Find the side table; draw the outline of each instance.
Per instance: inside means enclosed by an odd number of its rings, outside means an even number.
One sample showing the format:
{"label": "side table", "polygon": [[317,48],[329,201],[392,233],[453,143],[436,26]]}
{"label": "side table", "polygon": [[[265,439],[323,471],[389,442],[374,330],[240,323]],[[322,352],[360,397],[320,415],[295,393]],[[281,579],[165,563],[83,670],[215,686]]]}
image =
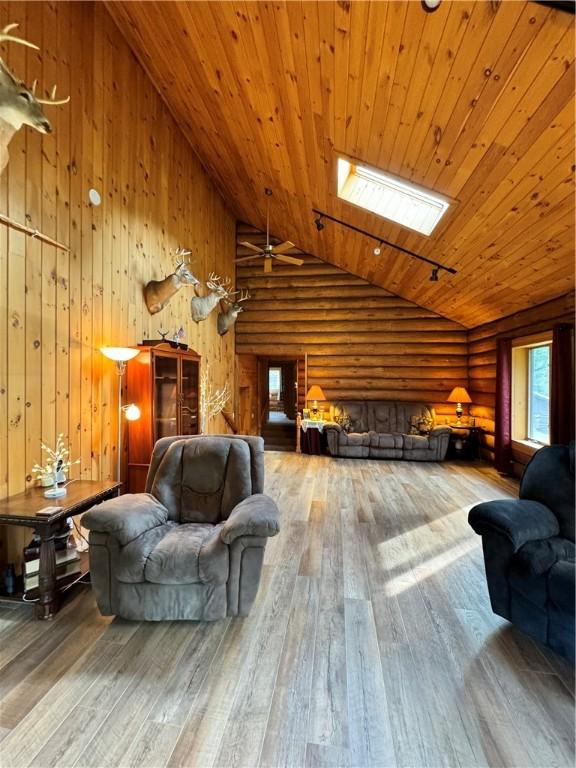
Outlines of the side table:
{"label": "side table", "polygon": [[468,460],[473,460],[479,457],[479,453],[480,439],[482,431],[481,427],[464,424],[457,424],[453,423],[448,425],[451,429],[450,441],[448,451],[448,458]]}
{"label": "side table", "polygon": [[[100,502],[118,495],[121,486],[121,482],[81,480],[71,482],[68,487],[66,496],[55,499],[44,498],[44,488],[33,488],[0,501],[0,524],[31,527],[40,538],[39,573],[39,599],[37,605],[37,619],[50,619],[58,610],[59,597],[56,578],[55,535],[63,519],[83,513]],[[50,514],[38,514],[39,511],[48,507],[54,508]]]}

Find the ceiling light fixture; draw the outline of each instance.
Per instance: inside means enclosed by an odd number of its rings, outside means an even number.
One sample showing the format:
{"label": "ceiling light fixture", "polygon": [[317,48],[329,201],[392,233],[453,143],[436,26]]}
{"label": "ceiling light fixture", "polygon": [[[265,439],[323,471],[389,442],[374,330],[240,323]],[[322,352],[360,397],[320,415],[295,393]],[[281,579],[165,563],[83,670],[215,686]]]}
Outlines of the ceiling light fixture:
{"label": "ceiling light fixture", "polygon": [[316,227],[318,231],[319,232],[323,230],[325,226],[322,220],[323,216],[321,213],[315,220],[314,222]]}
{"label": "ceiling light fixture", "polygon": [[[330,215],[317,209],[312,209],[313,213],[318,216],[314,221],[318,230],[323,229],[325,225],[320,220],[324,218],[338,224],[367,237],[379,243],[374,249],[374,255],[380,255],[383,244],[388,246],[405,254],[406,255],[433,266],[431,281],[438,282],[438,274],[441,269],[451,274],[456,274],[457,270],[452,267],[445,266],[396,244]],[[317,226],[320,221],[321,227]],[[375,253],[378,249],[379,253]]]}
{"label": "ceiling light fixture", "polygon": [[441,0],[421,0],[422,7],[427,13],[431,13],[437,10],[440,4]]}

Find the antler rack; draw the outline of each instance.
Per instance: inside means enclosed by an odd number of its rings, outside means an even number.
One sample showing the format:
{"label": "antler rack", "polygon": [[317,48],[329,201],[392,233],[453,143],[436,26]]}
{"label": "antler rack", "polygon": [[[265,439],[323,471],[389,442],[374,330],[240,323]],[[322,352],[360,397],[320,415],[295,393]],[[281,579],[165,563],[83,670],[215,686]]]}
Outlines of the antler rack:
{"label": "antler rack", "polygon": [[21,232],[46,244],[51,245],[66,252],[70,251],[69,247],[55,240],[36,229],[21,223],[5,215],[0,213],[0,223]]}

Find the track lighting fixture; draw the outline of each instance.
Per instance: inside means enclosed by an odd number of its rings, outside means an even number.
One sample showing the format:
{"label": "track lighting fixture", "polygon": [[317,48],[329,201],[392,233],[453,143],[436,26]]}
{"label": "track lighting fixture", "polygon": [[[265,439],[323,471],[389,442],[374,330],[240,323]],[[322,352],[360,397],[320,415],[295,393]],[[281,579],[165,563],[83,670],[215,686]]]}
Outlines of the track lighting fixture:
{"label": "track lighting fixture", "polygon": [[442,270],[454,275],[458,272],[454,268],[440,264],[428,258],[378,236],[332,216],[317,209],[312,209],[312,211],[317,217],[314,222],[318,231],[321,231],[325,226],[323,219],[336,223],[373,240],[377,243],[373,250],[374,255],[378,256],[382,253],[382,249],[384,245],[392,248],[420,261],[428,264],[432,266],[432,272],[430,277],[430,281],[437,282],[439,278],[439,271]]}

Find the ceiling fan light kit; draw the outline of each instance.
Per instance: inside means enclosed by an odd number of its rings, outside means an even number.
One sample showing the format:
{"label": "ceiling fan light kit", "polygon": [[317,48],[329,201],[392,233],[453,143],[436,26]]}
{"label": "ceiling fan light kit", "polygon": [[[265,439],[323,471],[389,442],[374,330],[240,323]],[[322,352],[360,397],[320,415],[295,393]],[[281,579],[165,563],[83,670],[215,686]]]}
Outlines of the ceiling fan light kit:
{"label": "ceiling fan light kit", "polygon": [[266,244],[263,248],[247,241],[241,241],[240,245],[254,251],[254,255],[243,256],[236,259],[234,263],[241,263],[259,258],[264,257],[263,268],[264,266],[264,273],[272,273],[273,259],[290,265],[300,266],[305,262],[301,259],[284,253],[296,246],[290,241],[286,241],[278,245],[274,245],[270,244],[269,222],[269,199],[272,195],[272,191],[268,188],[265,188],[265,193],[267,197],[266,239]]}

